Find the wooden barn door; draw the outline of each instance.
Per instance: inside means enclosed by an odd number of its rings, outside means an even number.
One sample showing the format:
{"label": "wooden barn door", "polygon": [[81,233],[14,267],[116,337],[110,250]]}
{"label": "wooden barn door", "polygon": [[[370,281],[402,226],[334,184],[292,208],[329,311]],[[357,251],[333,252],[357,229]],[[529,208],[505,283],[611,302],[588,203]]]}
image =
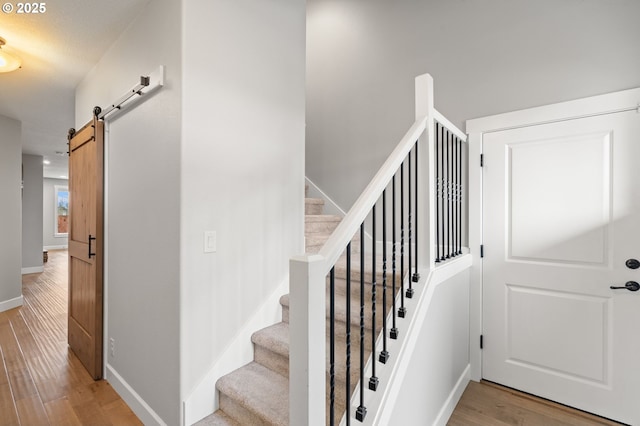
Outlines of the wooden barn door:
{"label": "wooden barn door", "polygon": [[78,132],[70,131],[69,152],[70,225],[69,234],[69,295],[68,318],[68,341],[71,348],[94,379],[102,379],[103,361],[102,357],[103,347],[103,180],[104,123],[95,118]]}

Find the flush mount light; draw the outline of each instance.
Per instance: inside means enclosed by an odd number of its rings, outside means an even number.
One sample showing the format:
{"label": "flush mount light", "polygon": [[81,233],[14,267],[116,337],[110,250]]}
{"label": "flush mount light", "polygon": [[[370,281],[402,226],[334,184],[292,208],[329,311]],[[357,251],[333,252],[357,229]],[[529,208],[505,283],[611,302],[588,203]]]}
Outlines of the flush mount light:
{"label": "flush mount light", "polygon": [[1,48],[7,43],[4,39],[0,37],[0,73],[9,72],[13,71],[19,68],[21,64],[21,60],[15,56],[8,53]]}

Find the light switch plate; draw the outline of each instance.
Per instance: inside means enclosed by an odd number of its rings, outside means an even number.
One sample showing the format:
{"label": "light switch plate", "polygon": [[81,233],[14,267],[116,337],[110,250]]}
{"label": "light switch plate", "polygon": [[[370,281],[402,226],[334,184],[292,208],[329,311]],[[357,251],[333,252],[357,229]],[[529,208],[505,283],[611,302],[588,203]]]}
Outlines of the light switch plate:
{"label": "light switch plate", "polygon": [[217,241],[216,232],[214,231],[205,231],[204,234],[204,252],[207,253],[215,253],[217,250]]}

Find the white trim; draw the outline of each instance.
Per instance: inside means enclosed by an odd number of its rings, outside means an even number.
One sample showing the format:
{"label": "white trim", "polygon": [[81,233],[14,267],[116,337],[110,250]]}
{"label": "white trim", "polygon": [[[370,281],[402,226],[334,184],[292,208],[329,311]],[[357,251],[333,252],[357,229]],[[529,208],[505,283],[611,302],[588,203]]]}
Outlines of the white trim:
{"label": "white trim", "polygon": [[[54,207],[53,211],[54,215],[54,224],[53,222],[54,230],[54,238],[68,238],[68,232],[64,233],[58,232],[58,216],[57,212],[58,206],[58,192],[67,192],[68,196],[67,201],[68,203],[70,198],[70,193],[68,184],[66,185],[54,185]],[[68,218],[68,212],[67,215]]]}
{"label": "white trim", "polygon": [[483,241],[482,228],[482,169],[479,163],[479,157],[482,152],[483,135],[487,133],[565,121],[599,115],[635,110],[640,114],[640,88],[637,88],[538,107],[470,120],[465,123],[469,138],[469,245],[474,258],[471,273],[470,306],[470,346],[471,380],[480,380],[482,376],[482,352],[479,346],[479,337],[482,333],[483,302],[482,293],[482,260],[479,255],[479,248]]}
{"label": "white trim", "polygon": [[157,425],[166,426],[166,424],[160,417],[144,400],[117,372],[113,366],[107,364],[106,369],[107,375],[105,376],[107,381],[111,384],[114,389],[122,398],[125,402],[145,425]]}
{"label": "white trim", "polygon": [[57,245],[45,246],[44,245],[43,250],[64,250],[68,249],[68,245],[64,244],[66,245]]}
{"label": "white trim", "polygon": [[433,424],[435,426],[446,426],[447,423],[466,388],[470,380],[470,371],[471,367],[469,363],[461,375],[441,409]]}
{"label": "white trim", "polygon": [[218,394],[215,386],[218,379],[245,364],[253,360],[253,345],[251,341],[251,335],[258,330],[281,321],[282,311],[279,301],[280,297],[289,291],[289,278],[287,277],[280,285],[262,304],[256,312],[236,335],[225,351],[206,374],[201,381],[182,402],[184,425],[191,425],[211,414],[219,407]]}
{"label": "white trim", "polygon": [[20,296],[15,298],[0,302],[0,312],[3,312],[23,305],[23,297],[22,295]]}
{"label": "white trim", "polygon": [[44,272],[44,266],[37,266],[35,267],[26,267],[22,268],[22,275],[29,274],[37,273],[41,273]]}
{"label": "white trim", "polygon": [[434,108],[433,110],[434,118],[438,122],[452,133],[459,138],[464,142],[467,142],[467,135],[463,131],[458,128],[452,123],[444,116],[438,111]]}
{"label": "white trim", "polygon": [[109,317],[108,313],[109,303],[109,258],[108,254],[109,240],[109,190],[108,179],[110,167],[109,157],[110,135],[110,121],[105,119],[103,129],[104,133],[103,138],[103,251],[102,249],[103,257],[103,376],[106,377],[107,373],[108,354],[109,346]]}

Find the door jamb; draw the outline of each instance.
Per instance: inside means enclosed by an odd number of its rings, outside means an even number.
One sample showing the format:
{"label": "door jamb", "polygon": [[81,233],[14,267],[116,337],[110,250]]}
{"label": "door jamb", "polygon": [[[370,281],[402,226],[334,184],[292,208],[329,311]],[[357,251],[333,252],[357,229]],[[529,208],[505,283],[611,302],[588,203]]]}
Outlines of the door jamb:
{"label": "door jamb", "polygon": [[469,208],[469,245],[473,261],[471,271],[469,336],[470,340],[470,376],[472,380],[478,381],[482,379],[482,351],[480,347],[480,337],[483,333],[483,299],[482,295],[483,277],[483,262],[480,256],[480,246],[483,242],[482,227],[483,223],[482,210],[483,195],[482,190],[482,169],[480,165],[480,157],[482,150],[483,135],[487,133],[546,124],[598,115],[634,110],[640,114],[640,88],[621,91],[522,110],[484,117],[466,121],[466,130],[468,134],[469,152],[468,190]]}

